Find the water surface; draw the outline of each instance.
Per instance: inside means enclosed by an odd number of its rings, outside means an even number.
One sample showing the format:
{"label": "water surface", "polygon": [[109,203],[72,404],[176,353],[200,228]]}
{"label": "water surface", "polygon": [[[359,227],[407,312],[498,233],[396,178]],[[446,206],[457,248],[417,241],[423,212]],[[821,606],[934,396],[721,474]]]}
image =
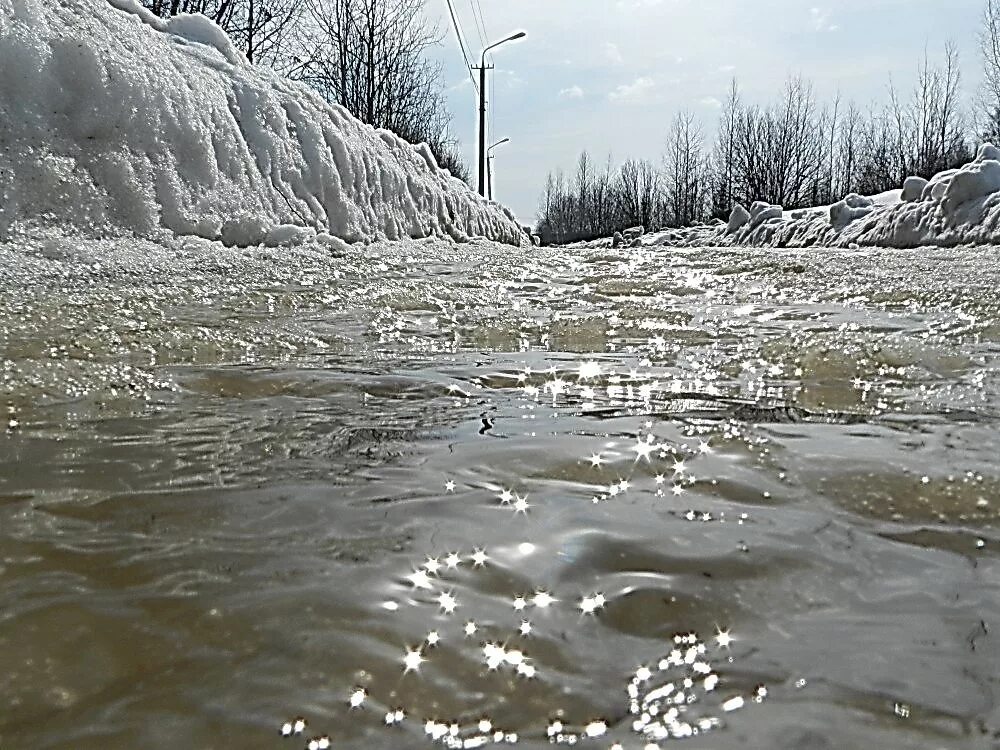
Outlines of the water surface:
{"label": "water surface", "polygon": [[0,748],[249,748],[350,747],[388,748],[524,746],[745,748],[994,748],[1000,745],[1000,461],[1000,269],[995,250],[783,251],[732,249],[528,250],[432,242],[358,248],[342,258],[311,250],[225,250],[206,244],[81,243],[56,239],[0,248],[0,417]]}

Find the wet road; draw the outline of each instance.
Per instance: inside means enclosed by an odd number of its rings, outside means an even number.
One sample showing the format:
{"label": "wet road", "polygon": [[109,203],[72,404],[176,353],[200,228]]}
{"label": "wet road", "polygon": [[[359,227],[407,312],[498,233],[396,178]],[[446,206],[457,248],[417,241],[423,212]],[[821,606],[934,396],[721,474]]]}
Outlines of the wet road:
{"label": "wet road", "polygon": [[195,241],[162,246],[47,240],[0,250],[0,574],[0,748],[324,748],[388,748],[522,746],[745,748],[994,748],[1000,745],[1000,292],[1000,262],[996,250],[776,251],[736,249],[534,250],[432,242],[359,248],[340,258],[319,250],[224,250]]}

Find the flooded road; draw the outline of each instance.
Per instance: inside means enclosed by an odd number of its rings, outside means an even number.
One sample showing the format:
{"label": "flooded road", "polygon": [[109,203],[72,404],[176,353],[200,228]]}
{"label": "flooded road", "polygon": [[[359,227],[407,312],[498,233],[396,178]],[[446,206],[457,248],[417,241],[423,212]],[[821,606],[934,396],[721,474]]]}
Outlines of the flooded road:
{"label": "flooded road", "polygon": [[431,242],[359,248],[342,257],[311,250],[221,250],[205,243],[130,246],[53,240],[0,250],[0,728],[0,748],[405,748],[574,745],[599,748],[997,748],[1000,741],[1000,261],[992,250],[857,251],[712,249],[538,250]]}

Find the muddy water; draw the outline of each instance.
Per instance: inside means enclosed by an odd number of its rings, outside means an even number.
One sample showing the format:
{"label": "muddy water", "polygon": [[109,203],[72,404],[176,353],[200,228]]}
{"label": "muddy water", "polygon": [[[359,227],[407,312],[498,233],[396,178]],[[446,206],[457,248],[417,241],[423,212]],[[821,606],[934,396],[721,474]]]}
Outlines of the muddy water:
{"label": "muddy water", "polygon": [[0,247],[0,594],[0,748],[326,748],[392,748],[573,745],[601,748],[994,748],[1000,745],[1000,266],[995,250],[787,252],[739,250],[519,251],[482,244],[366,247],[340,258],[313,251],[230,251],[189,243],[168,247],[50,241]]}

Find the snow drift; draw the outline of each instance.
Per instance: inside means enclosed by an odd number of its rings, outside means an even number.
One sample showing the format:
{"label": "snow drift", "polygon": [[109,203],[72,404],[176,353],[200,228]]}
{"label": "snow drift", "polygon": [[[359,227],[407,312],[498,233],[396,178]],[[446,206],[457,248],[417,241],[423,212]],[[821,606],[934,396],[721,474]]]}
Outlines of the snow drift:
{"label": "snow drift", "polygon": [[147,13],[135,0],[0,0],[0,239],[20,225],[56,225],[95,234],[128,232],[152,238],[167,233],[199,236],[233,245],[282,244],[318,236],[333,243],[447,235],[459,240],[478,235],[517,246],[524,233],[509,210],[481,198],[437,165],[427,145],[412,146],[387,131],[375,131],[303,86],[248,64],[219,28],[202,16],[183,15],[166,22]]}
{"label": "snow drift", "polygon": [[[669,229],[643,236],[641,245],[686,246],[840,247],[865,246],[908,248],[924,246],[1000,245],[1000,148],[987,144],[981,147],[975,160],[961,168],[940,173],[928,181],[918,177],[909,177],[901,189],[870,197],[852,194],[831,206],[787,212],[766,203],[756,203],[749,209],[736,205],[728,222],[680,229]],[[590,244],[600,246],[610,244],[607,239]]]}

